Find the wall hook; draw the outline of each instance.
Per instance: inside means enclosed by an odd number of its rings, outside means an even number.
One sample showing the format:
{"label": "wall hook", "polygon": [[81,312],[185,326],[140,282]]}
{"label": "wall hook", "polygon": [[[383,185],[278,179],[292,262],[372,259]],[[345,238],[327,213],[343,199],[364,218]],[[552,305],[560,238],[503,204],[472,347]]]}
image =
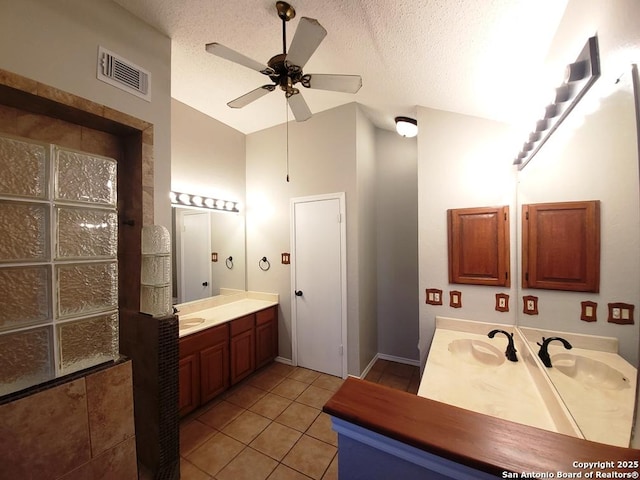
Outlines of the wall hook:
{"label": "wall hook", "polygon": [[228,269],[232,269],[233,267],[233,260],[232,256],[229,256],[225,261],[226,265]]}
{"label": "wall hook", "polygon": [[270,263],[267,258],[266,256],[265,256],[261,258],[259,262],[259,266],[261,270],[266,271],[270,269]]}

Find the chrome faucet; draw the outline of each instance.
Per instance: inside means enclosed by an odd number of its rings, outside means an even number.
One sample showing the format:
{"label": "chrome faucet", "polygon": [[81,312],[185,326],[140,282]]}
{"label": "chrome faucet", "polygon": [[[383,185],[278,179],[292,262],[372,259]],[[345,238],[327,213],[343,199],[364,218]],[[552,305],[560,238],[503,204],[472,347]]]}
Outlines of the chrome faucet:
{"label": "chrome faucet", "polygon": [[571,349],[572,345],[566,340],[560,337],[552,337],[548,338],[542,337],[542,344],[539,342],[536,344],[541,347],[538,353],[539,358],[541,359],[543,363],[546,367],[551,368],[552,366],[550,357],[548,351],[548,346],[550,342],[555,341],[561,341],[566,349]]}
{"label": "chrome faucet", "polygon": [[508,344],[505,352],[505,356],[509,361],[516,362],[518,361],[517,355],[516,353],[517,351],[515,347],[513,337],[513,333],[509,333],[503,330],[496,329],[488,333],[488,337],[492,338],[498,333],[502,333],[506,336],[508,340]]}

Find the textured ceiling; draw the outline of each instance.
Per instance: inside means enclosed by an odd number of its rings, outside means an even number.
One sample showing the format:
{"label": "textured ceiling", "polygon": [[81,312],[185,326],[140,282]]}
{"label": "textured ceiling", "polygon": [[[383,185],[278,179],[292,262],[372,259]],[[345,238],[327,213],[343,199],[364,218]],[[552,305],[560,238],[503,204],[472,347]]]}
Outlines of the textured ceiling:
{"label": "textured ceiling", "polygon": [[[415,116],[415,106],[424,106],[509,122],[517,122],[530,107],[529,82],[535,82],[566,6],[566,0],[290,0],[297,16],[287,26],[287,42],[291,42],[300,17],[316,18],[329,33],[304,68],[305,73],[360,74],[364,85],[356,95],[300,88],[312,112],[318,112],[354,101],[359,103],[378,127],[391,129],[396,115]],[[205,43],[218,42],[262,63],[282,50],[281,21],[277,16],[274,0],[236,0],[232,3],[213,0],[115,0],[122,6],[172,39],[172,97],[244,133],[249,133],[282,123],[287,119],[284,92],[277,90],[241,109],[229,109],[227,102],[267,82],[262,74],[206,53]]]}

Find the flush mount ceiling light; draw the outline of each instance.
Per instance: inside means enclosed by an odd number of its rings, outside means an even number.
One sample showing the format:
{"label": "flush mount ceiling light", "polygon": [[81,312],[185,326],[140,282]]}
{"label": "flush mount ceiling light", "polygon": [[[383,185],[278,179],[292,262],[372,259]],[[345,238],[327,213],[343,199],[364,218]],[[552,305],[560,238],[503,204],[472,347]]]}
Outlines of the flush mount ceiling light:
{"label": "flush mount ceiling light", "polygon": [[562,84],[554,90],[550,103],[545,107],[541,118],[537,121],[534,129],[529,135],[522,148],[515,158],[513,164],[518,166],[521,171],[535,155],[551,135],[600,76],[600,68],[597,36],[589,38],[583,49],[575,61],[566,67],[564,78]]}
{"label": "flush mount ceiling light", "polygon": [[400,116],[395,118],[396,128],[397,133],[401,136],[409,138],[414,137],[418,134],[417,120],[408,117]]}
{"label": "flush mount ceiling light", "polygon": [[170,199],[173,206],[203,209],[208,210],[214,210],[238,213],[239,211],[237,202],[205,197],[202,196],[176,192],[170,192]]}

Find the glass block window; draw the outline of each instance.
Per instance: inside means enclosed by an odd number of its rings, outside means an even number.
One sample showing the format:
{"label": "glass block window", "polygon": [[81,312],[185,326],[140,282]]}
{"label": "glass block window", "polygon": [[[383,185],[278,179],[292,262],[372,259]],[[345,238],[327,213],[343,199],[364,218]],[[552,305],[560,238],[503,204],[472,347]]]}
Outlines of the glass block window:
{"label": "glass block window", "polygon": [[0,275],[0,395],[5,395],[54,378],[117,358],[118,354],[118,329],[117,200],[116,196],[117,164],[116,160],[34,141],[7,136],[0,136]]}

